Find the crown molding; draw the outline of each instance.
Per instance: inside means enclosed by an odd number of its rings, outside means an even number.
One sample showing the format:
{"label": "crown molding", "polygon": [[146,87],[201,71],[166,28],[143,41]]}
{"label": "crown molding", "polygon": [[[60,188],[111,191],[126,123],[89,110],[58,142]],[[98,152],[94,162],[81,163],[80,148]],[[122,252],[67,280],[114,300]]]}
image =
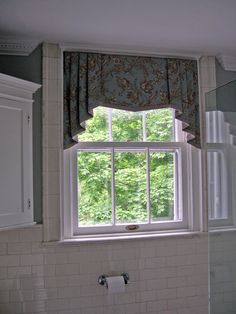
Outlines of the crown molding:
{"label": "crown molding", "polygon": [[153,47],[149,47],[144,48],[137,46],[122,46],[112,45],[106,46],[97,44],[81,43],[76,43],[60,42],[59,45],[62,51],[76,51],[96,53],[100,53],[109,54],[138,56],[157,57],[161,57],[165,58],[167,57],[171,58],[194,59],[198,60],[202,56],[197,53],[189,53],[177,51],[175,52],[168,52],[162,49],[158,49]]}
{"label": "crown molding", "polygon": [[33,93],[38,89],[42,86],[41,85],[36,83],[31,82],[14,77],[1,73],[0,74],[0,86],[3,86],[8,87],[13,89],[17,89],[17,88],[24,91]]}
{"label": "crown molding", "polygon": [[224,70],[229,71],[236,71],[236,56],[233,56],[220,54],[216,56],[217,59],[223,68]]}
{"label": "crown molding", "polygon": [[0,37],[0,55],[10,55],[27,56],[37,47],[40,42],[41,41],[35,40],[29,40],[13,39]]}

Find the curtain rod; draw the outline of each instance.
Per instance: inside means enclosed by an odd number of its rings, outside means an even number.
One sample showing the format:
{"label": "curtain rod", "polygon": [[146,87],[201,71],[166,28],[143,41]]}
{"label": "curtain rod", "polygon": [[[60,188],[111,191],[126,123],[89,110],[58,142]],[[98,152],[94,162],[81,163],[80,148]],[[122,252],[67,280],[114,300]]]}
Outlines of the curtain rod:
{"label": "curtain rod", "polygon": [[182,53],[184,54],[168,53],[158,53],[154,51],[154,50],[150,48],[149,50],[141,50],[133,48],[129,48],[107,47],[102,47],[94,45],[77,44],[63,43],[59,43],[60,47],[63,51],[78,51],[82,52],[99,53],[106,54],[123,55],[138,56],[151,57],[168,58],[189,59],[198,60],[202,56],[199,54],[190,54]]}

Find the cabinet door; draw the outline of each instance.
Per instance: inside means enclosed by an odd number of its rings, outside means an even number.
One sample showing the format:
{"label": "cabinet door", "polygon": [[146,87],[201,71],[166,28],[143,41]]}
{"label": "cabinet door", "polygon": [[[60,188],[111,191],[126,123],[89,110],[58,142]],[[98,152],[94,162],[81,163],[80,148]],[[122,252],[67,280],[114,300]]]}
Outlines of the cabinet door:
{"label": "cabinet door", "polygon": [[0,97],[0,228],[7,227],[18,226],[28,224],[33,222],[33,213],[32,160],[32,146],[31,103],[8,99]]}

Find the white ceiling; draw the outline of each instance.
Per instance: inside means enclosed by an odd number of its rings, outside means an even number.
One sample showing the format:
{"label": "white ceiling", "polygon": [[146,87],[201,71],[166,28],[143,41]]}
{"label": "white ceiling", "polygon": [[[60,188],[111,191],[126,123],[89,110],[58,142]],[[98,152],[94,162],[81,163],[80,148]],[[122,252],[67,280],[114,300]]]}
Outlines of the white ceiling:
{"label": "white ceiling", "polygon": [[98,47],[135,50],[184,55],[189,54],[217,54],[236,55],[236,0],[0,0],[0,37],[11,37],[15,39],[36,39],[42,41],[75,43]]}

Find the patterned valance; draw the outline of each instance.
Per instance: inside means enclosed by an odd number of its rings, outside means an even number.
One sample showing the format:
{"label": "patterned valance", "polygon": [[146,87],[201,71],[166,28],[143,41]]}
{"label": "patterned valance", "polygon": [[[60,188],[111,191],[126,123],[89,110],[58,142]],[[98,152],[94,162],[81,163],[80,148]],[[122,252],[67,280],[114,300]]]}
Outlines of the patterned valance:
{"label": "patterned valance", "polygon": [[161,58],[134,56],[127,56],[77,52],[64,52],[64,147],[68,148],[76,143],[77,135],[84,130],[85,125],[85,121],[92,117],[93,109],[98,106],[103,106],[134,111],[139,111],[170,107],[176,109],[176,118],[182,121],[184,131],[188,132],[188,142],[197,147],[200,147],[199,105],[198,88],[197,61],[169,58]]}

